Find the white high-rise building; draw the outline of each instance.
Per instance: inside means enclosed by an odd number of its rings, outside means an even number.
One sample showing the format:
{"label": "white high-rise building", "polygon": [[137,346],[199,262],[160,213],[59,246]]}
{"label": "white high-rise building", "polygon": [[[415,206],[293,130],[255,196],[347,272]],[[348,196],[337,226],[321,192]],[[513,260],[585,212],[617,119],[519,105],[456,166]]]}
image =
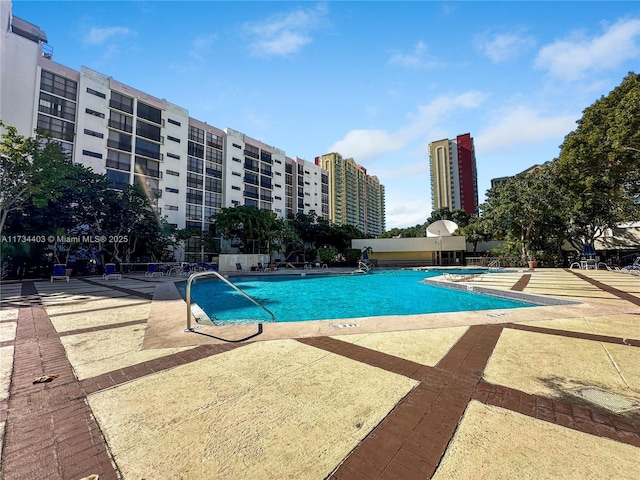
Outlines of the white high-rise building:
{"label": "white high-rise building", "polygon": [[152,96],[85,67],[77,71],[53,61],[45,34],[40,28],[12,15],[10,1],[0,1],[0,20],[3,27],[0,38],[0,117],[6,124],[15,126],[22,136],[31,136],[36,129],[58,140],[74,161],[106,176],[114,189],[126,184],[141,184],[160,215],[179,228],[194,228],[209,231],[212,216],[224,207],[248,205],[271,210],[284,218],[289,214],[315,212],[328,218],[328,196],[323,195],[323,183],[327,184],[327,173],[313,163],[294,157],[287,157],[283,150],[263,143],[235,130],[217,128],[190,117],[187,109]]}

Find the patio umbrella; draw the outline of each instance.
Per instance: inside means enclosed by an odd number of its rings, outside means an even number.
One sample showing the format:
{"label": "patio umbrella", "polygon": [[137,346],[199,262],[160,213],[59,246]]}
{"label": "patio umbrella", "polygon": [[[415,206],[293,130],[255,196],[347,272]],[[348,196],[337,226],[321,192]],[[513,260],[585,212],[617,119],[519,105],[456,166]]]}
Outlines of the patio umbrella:
{"label": "patio umbrella", "polygon": [[363,260],[368,260],[368,252],[366,248],[362,250],[362,256]]}

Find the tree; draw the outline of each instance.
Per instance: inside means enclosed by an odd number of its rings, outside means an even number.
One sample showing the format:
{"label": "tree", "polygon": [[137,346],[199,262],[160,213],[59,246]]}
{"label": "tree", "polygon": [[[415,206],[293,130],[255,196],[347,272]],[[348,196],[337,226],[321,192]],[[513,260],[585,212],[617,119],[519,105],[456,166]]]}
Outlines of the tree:
{"label": "tree", "polygon": [[48,201],[56,199],[60,195],[59,190],[62,181],[71,165],[71,161],[67,157],[59,143],[50,139],[38,135],[34,138],[29,138],[19,135],[15,127],[7,125],[0,121],[0,128],[5,130],[0,141],[0,208],[0,236],[10,213],[21,209],[30,202],[37,206],[46,205]]}
{"label": "tree", "polygon": [[546,250],[559,248],[565,233],[564,216],[564,206],[557,186],[554,182],[555,174],[549,163],[536,170],[517,175],[505,183],[492,188],[487,193],[486,203],[482,207],[484,228],[494,232],[495,236],[506,240],[508,245],[514,245],[523,260],[537,260],[540,254]]}
{"label": "tree", "polygon": [[222,208],[220,212],[214,216],[218,233],[232,240],[232,246],[237,247],[241,253],[270,253],[273,247],[277,244],[283,229],[282,220],[279,220],[274,212],[267,210],[260,210],[250,206],[239,206],[228,208]]}
{"label": "tree", "polygon": [[490,227],[489,222],[482,217],[472,216],[469,222],[466,226],[460,228],[456,233],[466,236],[466,242],[473,244],[473,251],[474,257],[477,253],[477,246],[479,242],[488,241],[493,237],[493,234],[489,227]]}
{"label": "tree", "polygon": [[586,245],[593,247],[595,239],[601,236],[605,230],[619,223],[638,218],[638,205],[634,201],[638,196],[640,185],[640,75],[629,73],[620,86],[584,110],[576,130],[568,134],[561,147],[561,152],[555,166],[560,193],[567,200],[567,238],[578,253]]}
{"label": "tree", "polygon": [[433,211],[430,217],[426,220],[426,226],[438,220],[449,220],[454,222],[461,228],[466,226],[469,222],[471,216],[465,211],[461,209],[457,209],[451,210],[447,207],[443,207]]}

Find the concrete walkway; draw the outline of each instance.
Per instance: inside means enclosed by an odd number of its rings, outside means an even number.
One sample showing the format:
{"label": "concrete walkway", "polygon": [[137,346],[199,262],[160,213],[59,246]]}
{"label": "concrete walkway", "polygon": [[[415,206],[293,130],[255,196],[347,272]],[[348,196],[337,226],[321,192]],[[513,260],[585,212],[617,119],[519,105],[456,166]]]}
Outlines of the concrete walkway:
{"label": "concrete walkway", "polygon": [[352,479],[573,478],[640,479],[640,277],[611,272],[543,269],[534,271],[487,274],[469,280],[465,285],[565,299],[580,303],[499,311],[368,318],[351,320],[230,327],[205,326],[186,333],[186,309],[171,278],[125,277],[121,280],[73,279],[69,282],[28,282],[0,285],[0,434],[2,479],[80,479],[99,474],[99,479]]}

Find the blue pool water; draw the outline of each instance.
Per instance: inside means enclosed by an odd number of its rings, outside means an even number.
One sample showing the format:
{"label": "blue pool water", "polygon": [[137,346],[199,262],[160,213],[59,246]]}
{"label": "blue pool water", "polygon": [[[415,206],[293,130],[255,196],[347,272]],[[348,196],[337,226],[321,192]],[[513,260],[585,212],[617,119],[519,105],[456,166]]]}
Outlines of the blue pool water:
{"label": "blue pool water", "polygon": [[[245,276],[229,278],[233,283],[274,313],[277,322],[341,319],[394,315],[404,315],[475,310],[506,309],[533,306],[528,303],[470,292],[429,285],[419,282],[426,278],[436,276],[441,272],[403,270],[377,270],[372,273],[357,275],[329,275]],[[269,315],[219,279],[195,281],[191,287],[192,302],[196,304],[217,324],[241,323],[271,321]]]}

